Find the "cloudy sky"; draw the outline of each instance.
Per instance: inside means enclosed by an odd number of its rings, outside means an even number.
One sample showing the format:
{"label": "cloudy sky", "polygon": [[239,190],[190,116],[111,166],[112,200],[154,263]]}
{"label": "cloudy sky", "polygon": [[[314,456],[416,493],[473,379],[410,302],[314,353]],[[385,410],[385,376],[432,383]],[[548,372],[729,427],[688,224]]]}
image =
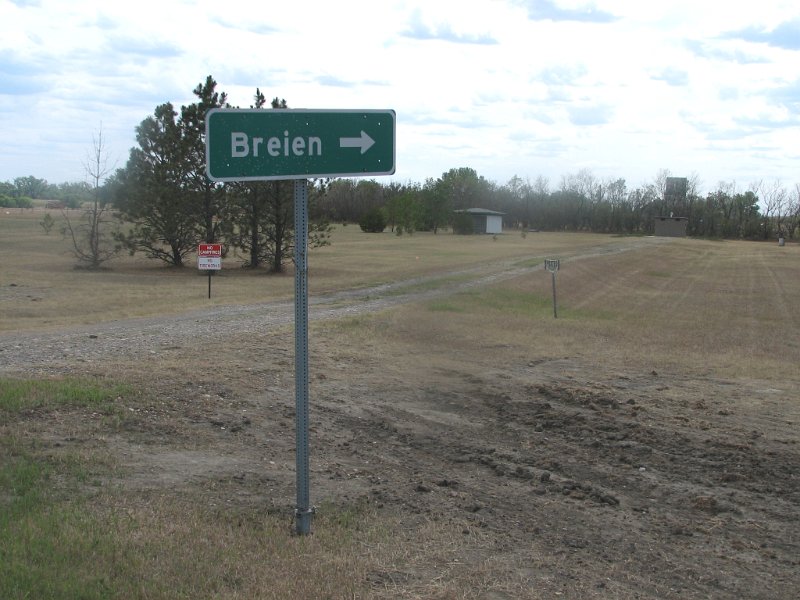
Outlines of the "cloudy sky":
{"label": "cloudy sky", "polygon": [[758,179],[779,179],[786,184],[800,183],[800,3],[796,0],[451,0],[208,0],[0,0],[0,181],[30,174],[54,182],[81,181],[93,135],[102,129],[110,158],[122,167],[135,140],[135,127],[161,103],[192,103],[192,89],[211,74],[234,106],[249,107],[257,86],[269,97],[284,97],[292,108],[394,109],[397,114],[397,170],[393,180],[421,182],[454,167],[471,167],[489,180],[504,184],[514,175],[533,180],[543,175],[556,187],[562,176],[587,168],[600,179],[624,177],[631,188],[652,180],[661,168],[676,176],[698,175],[704,190],[733,179],[743,187]]}

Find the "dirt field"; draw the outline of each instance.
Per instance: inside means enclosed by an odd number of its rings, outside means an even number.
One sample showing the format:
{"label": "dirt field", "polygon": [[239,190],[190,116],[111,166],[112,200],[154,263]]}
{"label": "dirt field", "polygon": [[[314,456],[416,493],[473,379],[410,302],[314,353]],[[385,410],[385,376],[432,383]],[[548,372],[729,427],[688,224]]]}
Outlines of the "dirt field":
{"label": "dirt field", "polygon": [[[311,486],[313,502],[323,507],[366,505],[365,518],[388,527],[390,543],[363,549],[371,562],[359,598],[795,598],[800,587],[800,432],[800,247],[679,240],[610,238],[603,244],[574,245],[558,274],[560,319],[552,319],[549,277],[538,258],[494,260],[407,276],[393,284],[319,292],[311,301]],[[85,413],[32,414],[13,426],[57,453],[69,450],[106,455],[117,465],[109,482],[131,501],[181,497],[197,504],[258,510],[291,518],[294,502],[294,425],[292,304],[283,299],[258,305],[220,306],[173,315],[0,333],[0,374],[42,377],[76,375],[123,380],[145,391],[139,400],[125,399],[123,426],[110,430]],[[4,280],[6,309],[13,302]]]}

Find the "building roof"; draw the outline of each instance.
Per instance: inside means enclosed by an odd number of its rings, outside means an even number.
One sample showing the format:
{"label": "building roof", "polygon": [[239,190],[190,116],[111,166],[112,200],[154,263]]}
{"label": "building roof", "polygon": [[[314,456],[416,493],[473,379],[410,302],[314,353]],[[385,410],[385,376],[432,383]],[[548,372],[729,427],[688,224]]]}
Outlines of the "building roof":
{"label": "building roof", "polygon": [[466,213],[474,215],[499,216],[505,215],[505,213],[486,209],[478,208],[469,208],[471,209],[457,210],[453,212],[460,213]]}

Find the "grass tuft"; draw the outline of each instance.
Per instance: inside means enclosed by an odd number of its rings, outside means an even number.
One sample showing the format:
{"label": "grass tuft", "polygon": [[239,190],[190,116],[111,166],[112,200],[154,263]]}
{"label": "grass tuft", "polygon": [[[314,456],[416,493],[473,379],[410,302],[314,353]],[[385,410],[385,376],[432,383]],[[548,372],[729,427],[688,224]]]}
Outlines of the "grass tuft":
{"label": "grass tuft", "polygon": [[55,379],[41,380],[4,378],[0,379],[0,411],[13,414],[33,409],[50,409],[65,407],[101,408],[116,398],[130,394],[130,387],[118,384],[107,385],[101,382],[78,379]]}
{"label": "grass tuft", "polygon": [[94,557],[112,552],[113,542],[103,531],[98,522],[84,510],[83,502],[59,501],[52,490],[52,469],[47,463],[18,451],[13,458],[4,459],[0,465],[0,488],[4,491],[0,497],[0,597],[11,600],[27,598],[85,598],[89,600],[111,597],[107,576],[95,570]]}

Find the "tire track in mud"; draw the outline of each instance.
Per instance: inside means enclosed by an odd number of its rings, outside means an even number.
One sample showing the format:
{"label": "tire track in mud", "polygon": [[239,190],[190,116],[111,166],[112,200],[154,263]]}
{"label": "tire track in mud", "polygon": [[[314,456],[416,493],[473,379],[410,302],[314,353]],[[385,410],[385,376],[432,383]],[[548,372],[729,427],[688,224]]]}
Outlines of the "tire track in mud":
{"label": "tire track in mud", "polygon": [[[725,431],[698,430],[690,421],[682,427],[648,414],[648,407],[622,402],[619,393],[604,387],[547,384],[511,385],[509,389],[526,389],[522,392],[501,393],[476,381],[471,389],[414,399],[411,404],[380,399],[357,417],[335,412],[336,426],[354,433],[354,457],[369,464],[366,471],[379,481],[369,491],[375,501],[405,505],[422,514],[453,514],[496,531],[505,531],[511,522],[522,538],[548,529],[530,515],[531,507],[542,503],[555,510],[578,514],[586,510],[605,515],[605,526],[615,522],[622,532],[632,524],[655,540],[705,536],[709,522],[724,523],[727,539],[750,539],[750,543],[774,549],[787,561],[797,547],[785,541],[785,531],[794,529],[794,516],[800,501],[800,484],[793,473],[798,454],[794,447],[777,447],[755,437],[739,439]],[[587,540],[580,542],[607,552],[606,540]],[[456,416],[448,426],[445,418],[430,417],[430,411]],[[470,424],[455,425],[468,415]]]}

